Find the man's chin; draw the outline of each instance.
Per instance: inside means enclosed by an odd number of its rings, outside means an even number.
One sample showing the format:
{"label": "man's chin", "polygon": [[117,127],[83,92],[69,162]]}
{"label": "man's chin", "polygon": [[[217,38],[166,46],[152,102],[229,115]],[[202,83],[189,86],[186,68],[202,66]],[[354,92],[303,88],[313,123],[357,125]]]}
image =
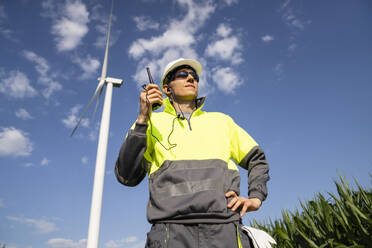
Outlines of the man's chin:
{"label": "man's chin", "polygon": [[178,97],[184,99],[182,100],[190,101],[195,100],[197,98],[197,94],[188,94],[186,95],[185,95]]}

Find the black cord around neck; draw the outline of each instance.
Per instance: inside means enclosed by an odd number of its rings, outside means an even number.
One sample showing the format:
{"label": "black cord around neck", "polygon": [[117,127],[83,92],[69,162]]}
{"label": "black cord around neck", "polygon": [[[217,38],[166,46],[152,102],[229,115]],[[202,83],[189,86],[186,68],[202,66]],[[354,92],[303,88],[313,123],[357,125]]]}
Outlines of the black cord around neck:
{"label": "black cord around neck", "polygon": [[173,93],[172,95],[171,93],[173,102],[177,103],[179,110],[180,111],[182,116],[180,116],[182,117],[178,116],[180,114],[177,114],[178,119],[179,118],[186,119],[184,114],[181,108],[180,107],[179,103],[174,100]]}

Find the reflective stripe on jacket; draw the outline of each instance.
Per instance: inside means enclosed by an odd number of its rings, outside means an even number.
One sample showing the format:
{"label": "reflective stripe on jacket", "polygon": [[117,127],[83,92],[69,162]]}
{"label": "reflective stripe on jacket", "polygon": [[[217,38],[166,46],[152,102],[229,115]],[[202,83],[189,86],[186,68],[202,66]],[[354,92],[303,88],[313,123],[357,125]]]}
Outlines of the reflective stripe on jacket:
{"label": "reflective stripe on jacket", "polygon": [[227,115],[215,112],[205,112],[201,110],[206,98],[198,99],[198,107],[192,114],[189,120],[177,117],[175,110],[167,97],[164,101],[165,108],[163,112],[152,114],[151,121],[146,125],[135,124],[129,132],[120,152],[115,168],[115,172],[118,179],[123,185],[135,186],[142,180],[147,172],[149,176],[149,183],[150,197],[147,210],[147,217],[150,223],[162,222],[185,223],[226,223],[240,219],[239,212],[234,212],[227,208],[228,199],[225,197],[225,193],[232,190],[240,195],[240,180],[239,171],[236,164],[248,170],[249,194],[250,199],[256,197],[263,201],[267,195],[266,183],[269,179],[268,172],[268,165],[263,152],[254,140]]}

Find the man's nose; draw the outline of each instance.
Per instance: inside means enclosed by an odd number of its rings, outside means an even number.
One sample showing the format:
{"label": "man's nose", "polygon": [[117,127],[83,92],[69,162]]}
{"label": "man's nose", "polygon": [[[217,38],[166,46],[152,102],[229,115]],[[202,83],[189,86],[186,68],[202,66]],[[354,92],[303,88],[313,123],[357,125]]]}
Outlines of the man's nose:
{"label": "man's nose", "polygon": [[194,83],[195,80],[193,76],[189,73],[186,80],[188,82]]}

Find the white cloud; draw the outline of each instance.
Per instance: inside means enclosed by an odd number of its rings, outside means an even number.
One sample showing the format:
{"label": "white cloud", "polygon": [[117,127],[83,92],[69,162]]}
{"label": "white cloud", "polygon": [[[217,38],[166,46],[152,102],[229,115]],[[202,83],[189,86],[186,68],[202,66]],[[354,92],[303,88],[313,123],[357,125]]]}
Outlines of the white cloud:
{"label": "white cloud", "polygon": [[131,243],[137,241],[137,238],[134,236],[130,236],[132,237],[128,237],[124,239],[126,241],[124,242]]}
{"label": "white cloud", "polygon": [[180,29],[176,28],[171,29],[166,31],[162,36],[158,37],[154,37],[149,40],[143,39],[138,39],[130,48],[129,52],[134,58],[138,58],[142,56],[146,51],[148,51],[154,54],[158,54],[162,51],[170,47],[186,47],[192,45],[195,41],[193,35],[185,30]]}
{"label": "white cloud", "polygon": [[229,61],[233,64],[238,64],[243,62],[242,55],[241,51],[242,49],[239,38],[237,36],[231,35],[229,36],[232,30],[228,25],[224,24],[220,24],[217,30],[217,35],[224,37],[208,45],[205,52],[207,56]]}
{"label": "white cloud", "polygon": [[4,37],[14,41],[18,41],[13,37],[13,31],[7,27],[5,27],[10,25],[7,25],[8,21],[8,17],[5,11],[4,7],[0,2],[0,35],[4,36]]}
{"label": "white cloud", "polygon": [[[104,48],[106,44],[108,26],[109,14],[108,16],[107,11],[103,11],[103,7],[102,4],[98,4],[92,7],[89,17],[93,22],[93,20],[98,22],[99,23],[95,25],[95,29],[99,34],[94,44],[95,46],[100,48]],[[112,35],[111,33],[110,41],[110,45],[112,45]]]}
{"label": "white cloud", "polygon": [[266,35],[261,38],[263,42],[264,41],[266,43],[267,43],[274,40],[274,37],[270,35]]}
{"label": "white cloud", "polygon": [[30,155],[33,149],[33,145],[31,141],[29,140],[28,135],[28,134],[24,132],[13,127],[3,127],[5,128],[1,128],[0,135],[0,156],[11,156],[15,157],[22,156],[26,156]]}
{"label": "white cloud", "polygon": [[[300,33],[304,31],[307,25],[311,24],[311,20],[306,20],[303,15],[303,12],[301,11],[302,5],[297,1],[286,0],[280,4],[279,12],[283,15],[281,17],[283,21],[290,29],[291,35],[289,38],[289,42],[288,49],[289,55],[293,55],[291,54],[297,49],[296,38]],[[277,75],[279,80],[281,79],[282,72],[279,72],[279,70],[276,70]]]}
{"label": "white cloud", "polygon": [[141,31],[150,30],[148,29],[158,30],[160,26],[161,25],[157,22],[156,22],[148,17],[144,16],[137,16],[133,18],[133,19],[136,24],[137,29],[138,29]]}
{"label": "white cloud", "polygon": [[[25,50],[23,53],[24,57],[30,61],[35,63],[35,68],[38,73],[44,77],[46,77],[50,68],[48,63],[45,58],[41,57],[34,53],[35,52]],[[49,80],[44,80],[47,81]]]}
{"label": "white cloud", "polygon": [[94,130],[93,130],[89,133],[88,138],[89,136],[89,140],[93,141],[97,140],[98,135],[98,131]]}
{"label": "white cloud", "polygon": [[60,15],[58,13],[56,10],[55,1],[53,0],[43,0],[41,3],[42,7],[44,10],[41,14],[42,17],[55,18]]}
{"label": "white cloud", "polygon": [[185,17],[170,20],[167,30],[159,36],[150,38],[146,40],[141,38],[135,41],[131,46],[128,53],[135,58],[142,57],[146,51],[154,55],[161,54],[165,50],[171,48],[187,48],[196,42],[194,35],[198,29],[203,26],[205,22],[214,11],[215,7],[210,1],[205,1],[202,3],[195,4],[192,0],[177,0],[177,3],[181,5],[182,8],[187,8],[187,13]]}
{"label": "white cloud", "polygon": [[217,29],[217,34],[222,37],[224,38],[230,35],[232,31],[232,28],[226,24],[223,24],[223,23],[219,25]]}
{"label": "white cloud", "polygon": [[98,122],[96,122],[94,129],[90,130],[89,134],[88,135],[89,140],[92,141],[96,141],[98,137],[99,133],[99,128],[100,126]]}
{"label": "white cloud", "polygon": [[235,4],[239,2],[239,0],[222,0],[229,6],[233,4]]}
{"label": "white cloud", "polygon": [[[215,10],[215,4],[211,1],[200,1],[196,4],[193,0],[177,0],[176,2],[182,9],[187,11],[185,15],[175,19],[171,19],[166,23],[169,23],[162,34],[148,38],[140,38],[133,42],[129,49],[129,55],[136,60],[138,60],[136,74],[132,77],[135,79],[139,86],[148,81],[147,75],[144,69],[146,66],[150,66],[154,79],[160,79],[162,71],[166,65],[171,61],[181,57],[202,60],[202,58],[199,58],[195,47],[198,43],[197,32],[203,26],[207,20]],[[208,85],[207,81],[200,82],[200,89],[204,88],[207,89],[209,88],[204,86]]]}
{"label": "white cloud", "polygon": [[292,0],[286,0],[282,1],[280,5],[280,9],[282,10],[288,6],[291,1]]}
{"label": "white cloud", "polygon": [[[130,243],[131,244],[133,244],[133,245],[134,246],[130,246],[130,247],[136,247],[140,245],[138,244],[134,244],[132,243],[135,243],[137,240],[138,239],[134,236],[132,236],[130,237],[123,238],[119,240],[111,240],[105,243],[105,247],[108,248],[116,248],[125,247],[123,246],[128,247]],[[139,243],[145,245],[143,244],[145,243],[141,242]]]}
{"label": "white cloud", "polygon": [[50,73],[50,67],[46,59],[42,57],[31,51],[24,50],[23,53],[24,57],[28,60],[34,63],[35,67],[35,70],[39,73],[38,82],[44,86],[44,88],[42,91],[43,96],[47,99],[49,99],[52,94],[62,89],[62,85],[58,82],[55,80],[56,76],[55,74]]}
{"label": "white cloud", "polygon": [[47,245],[52,248],[86,248],[87,244],[87,239],[82,239],[76,242],[70,239],[58,238],[52,238],[54,239],[50,239],[47,241]]}
{"label": "white cloud", "polygon": [[33,96],[37,95],[37,91],[32,87],[28,78],[25,74],[19,71],[10,71],[8,77],[4,77],[0,79],[0,92],[12,97],[17,98],[33,97]]}
{"label": "white cloud", "polygon": [[27,110],[23,108],[20,108],[15,114],[17,117],[23,120],[33,119],[33,117],[29,114]]}
{"label": "white cloud", "polygon": [[[17,245],[15,244],[8,244],[7,243],[6,248],[17,248]],[[27,248],[33,248],[31,247],[24,247]]]}
{"label": "white cloud", "polygon": [[4,200],[0,198],[0,208],[4,208],[5,207]]}
{"label": "white cloud", "polygon": [[[80,105],[75,105],[75,106],[71,108],[66,118],[62,119],[62,123],[68,128],[74,128],[80,118],[78,115],[80,110],[82,106]],[[81,126],[88,127],[89,125],[89,120],[85,119],[84,118],[81,122]]]}
{"label": "white cloud", "polygon": [[146,241],[140,241],[128,247],[129,248],[140,248],[145,247]]}
{"label": "white cloud", "polygon": [[223,67],[225,68],[219,67],[215,67],[217,68],[213,68],[213,76],[212,76],[214,81],[217,85],[219,90],[220,90],[226,93],[234,93],[235,89],[243,83],[243,80],[239,78],[239,76],[236,72],[235,73],[231,67]]}
{"label": "white cloud", "polygon": [[[89,13],[86,8],[85,4],[78,0],[67,0],[62,10],[61,9],[60,17],[56,19],[52,27],[52,34],[56,35],[57,49],[59,51],[69,51],[75,49],[81,42],[81,41],[88,31],[89,30],[87,25],[89,21]],[[48,7],[43,5],[44,9],[48,9]]]}
{"label": "white cloud", "polygon": [[0,4],[0,23],[4,21],[6,18],[7,20],[7,16],[4,9],[4,6]]}
{"label": "white cloud", "polygon": [[297,46],[297,44],[293,43],[289,45],[288,50],[292,52],[295,50],[296,50]]}
{"label": "white cloud", "polygon": [[290,12],[288,12],[284,14],[283,18],[287,25],[297,28],[301,30],[305,29],[304,28],[304,23]]}
{"label": "white cloud", "polygon": [[25,163],[24,166],[24,167],[29,168],[27,167],[32,167],[33,165],[33,163],[27,162],[29,163]]}
{"label": "white cloud", "polygon": [[283,64],[280,63],[278,64],[274,67],[274,71],[277,76],[278,81],[279,80],[282,80],[284,70],[283,69]]}
{"label": "white cloud", "polygon": [[291,0],[285,0],[280,6],[280,11],[283,12],[282,18],[283,20],[288,26],[301,31],[304,30],[306,25],[311,23],[311,21],[310,20],[306,21],[302,20],[304,18],[299,18],[295,10],[296,9],[292,6],[298,2],[294,2],[294,4],[291,4]]}
{"label": "white cloud", "polygon": [[280,63],[276,65],[274,69],[276,72],[282,73],[283,69],[283,64],[280,64]]}
{"label": "white cloud", "polygon": [[44,234],[53,232],[54,231],[57,229],[54,223],[44,218],[39,219],[35,219],[23,217],[7,216],[7,219],[13,221],[30,226],[31,226],[37,230],[37,232]]}
{"label": "white cloud", "polygon": [[40,164],[42,165],[40,166],[45,166],[49,164],[50,162],[50,160],[46,158],[43,158]]}
{"label": "white cloud", "polygon": [[92,58],[89,54],[86,58],[75,57],[73,60],[74,63],[78,64],[83,71],[83,74],[79,77],[82,79],[86,79],[94,77],[92,76],[97,76],[97,71],[100,65],[100,63],[96,58]]}
{"label": "white cloud", "polygon": [[84,165],[88,163],[88,157],[87,156],[83,156],[81,159],[82,164],[84,164]]}
{"label": "white cloud", "polygon": [[[101,34],[96,38],[96,40],[94,44],[97,48],[105,48],[107,40],[107,26],[103,24],[98,24],[100,25],[96,25],[96,28],[95,26],[97,32]],[[113,36],[114,35],[110,34],[110,46],[112,46],[113,42]],[[117,39],[116,37],[115,42]]]}
{"label": "white cloud", "polygon": [[221,40],[219,40],[207,46],[206,53],[209,57],[215,57],[219,58],[223,60],[230,61],[234,64],[237,64],[243,62],[243,60],[240,52],[236,52],[236,49],[240,49],[240,45],[239,41],[237,37],[232,37],[228,38],[225,38]]}
{"label": "white cloud", "polygon": [[49,99],[50,97],[53,93],[62,89],[62,85],[59,83],[55,81],[51,81],[46,88],[42,91],[43,95],[46,99]]}

